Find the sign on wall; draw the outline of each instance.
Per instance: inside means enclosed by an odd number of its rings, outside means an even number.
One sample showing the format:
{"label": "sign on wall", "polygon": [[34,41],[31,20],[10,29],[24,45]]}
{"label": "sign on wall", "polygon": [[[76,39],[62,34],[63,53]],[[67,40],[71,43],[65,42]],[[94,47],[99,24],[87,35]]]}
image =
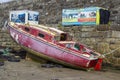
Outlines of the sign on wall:
{"label": "sign on wall", "polygon": [[39,12],[26,10],[22,10],[18,11],[10,11],[10,21],[18,23],[25,23],[34,24],[38,24],[39,16]]}
{"label": "sign on wall", "polygon": [[77,9],[63,9],[62,12],[62,25],[96,25],[97,12],[99,8],[97,7],[87,7],[89,8]]}

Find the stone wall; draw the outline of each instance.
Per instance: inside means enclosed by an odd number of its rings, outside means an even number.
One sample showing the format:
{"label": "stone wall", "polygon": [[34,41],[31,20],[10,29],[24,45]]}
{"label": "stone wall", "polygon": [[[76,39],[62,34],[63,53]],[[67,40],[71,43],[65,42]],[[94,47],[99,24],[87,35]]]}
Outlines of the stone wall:
{"label": "stone wall", "polygon": [[9,48],[20,49],[20,47],[11,37],[7,31],[2,30],[2,28],[0,28],[0,47],[8,47]]}
{"label": "stone wall", "polygon": [[0,23],[2,23],[3,24],[5,20],[7,20],[9,15],[9,11],[14,10],[23,10],[27,9],[28,10],[32,10],[39,11],[40,13],[40,22],[38,23],[45,24],[60,24],[61,22],[61,17],[62,9],[67,8],[82,8],[92,6],[96,6],[105,8],[109,9],[111,13],[110,18],[110,24],[113,25],[119,25],[120,23],[120,0],[103,0],[105,1],[101,0],[17,0],[7,3],[0,4]]}

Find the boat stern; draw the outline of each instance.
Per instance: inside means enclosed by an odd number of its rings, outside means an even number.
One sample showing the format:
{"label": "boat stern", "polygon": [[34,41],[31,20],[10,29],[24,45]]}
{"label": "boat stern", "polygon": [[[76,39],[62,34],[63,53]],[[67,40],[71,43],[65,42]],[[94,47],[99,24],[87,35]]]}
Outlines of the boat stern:
{"label": "boat stern", "polygon": [[99,71],[101,70],[102,66],[103,59],[102,58],[98,58],[96,65],[94,66],[94,70]]}
{"label": "boat stern", "polygon": [[103,59],[101,58],[97,58],[99,59],[89,60],[86,65],[86,66],[88,69],[91,68],[95,70],[96,71],[100,71],[102,67],[102,63]]}

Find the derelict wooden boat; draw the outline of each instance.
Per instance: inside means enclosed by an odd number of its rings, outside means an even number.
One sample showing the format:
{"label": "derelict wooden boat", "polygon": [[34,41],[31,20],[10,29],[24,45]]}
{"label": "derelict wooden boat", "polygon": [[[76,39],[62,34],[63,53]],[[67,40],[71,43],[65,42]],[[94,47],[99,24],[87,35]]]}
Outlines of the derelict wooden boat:
{"label": "derelict wooden boat", "polygon": [[68,33],[62,31],[54,28],[48,27],[41,25],[28,25],[17,23],[9,22],[8,25],[8,29],[11,36],[15,41],[27,50],[31,52],[36,55],[49,60],[52,61],[66,65],[72,67],[78,68],[82,68],[86,69],[93,68],[96,70],[100,70],[101,68],[102,59],[98,57],[102,56],[101,55],[93,50],[92,50],[88,48],[82,44],[78,43],[74,41],[70,38],[69,39]]}

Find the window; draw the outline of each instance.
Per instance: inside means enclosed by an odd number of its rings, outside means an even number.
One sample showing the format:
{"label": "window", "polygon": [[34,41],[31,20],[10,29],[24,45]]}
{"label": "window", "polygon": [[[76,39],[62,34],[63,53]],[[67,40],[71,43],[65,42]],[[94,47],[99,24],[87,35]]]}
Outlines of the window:
{"label": "window", "polygon": [[67,34],[61,34],[60,37],[60,41],[65,41],[67,38]]}
{"label": "window", "polygon": [[72,46],[72,44],[71,43],[67,43],[66,46],[67,48],[71,48]]}
{"label": "window", "polygon": [[39,37],[44,38],[45,37],[44,34],[40,33],[38,35]]}
{"label": "window", "polygon": [[76,43],[74,46],[74,49],[79,50],[80,50],[80,48],[79,44]]}
{"label": "window", "polygon": [[29,28],[25,27],[25,31],[29,32],[31,30]]}

